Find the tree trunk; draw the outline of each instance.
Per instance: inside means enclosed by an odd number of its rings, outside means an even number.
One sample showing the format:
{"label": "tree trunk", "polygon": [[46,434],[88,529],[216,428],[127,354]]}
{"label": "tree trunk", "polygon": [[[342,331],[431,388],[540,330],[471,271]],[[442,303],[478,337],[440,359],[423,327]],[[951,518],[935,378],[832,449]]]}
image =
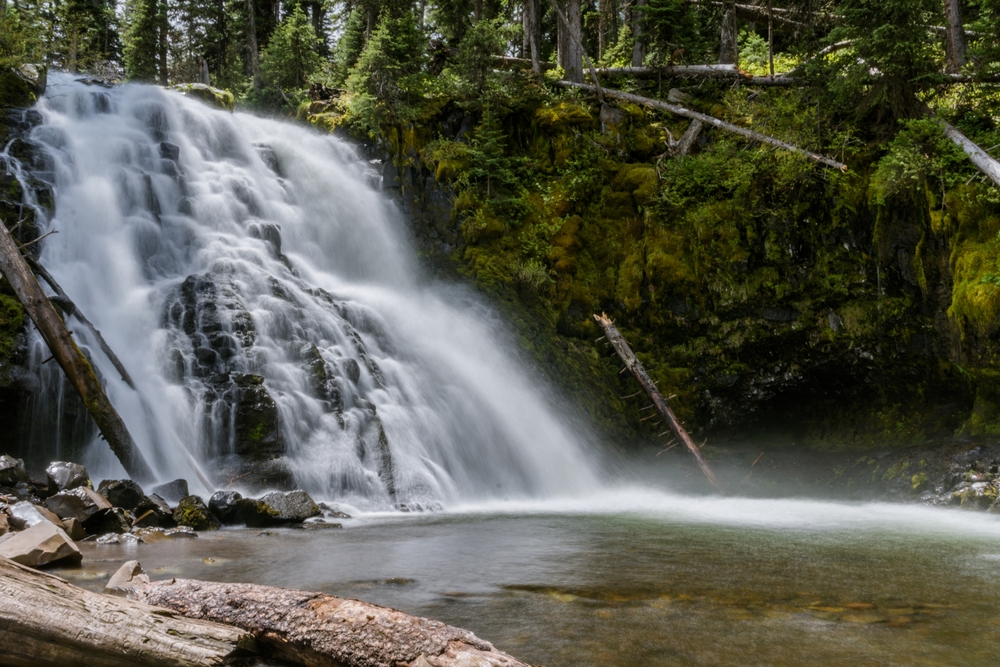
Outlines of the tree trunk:
{"label": "tree trunk", "polygon": [[768,0],[768,47],[769,73],[771,77],[775,77],[774,60],[774,44],[773,35],[774,31],[773,22],[773,0]]}
{"label": "tree trunk", "polygon": [[248,22],[248,47],[251,69],[254,90],[259,90],[262,86],[262,79],[259,58],[259,53],[255,22],[255,9],[253,0],[247,0]]}
{"label": "tree trunk", "polygon": [[961,0],[944,0],[946,19],[946,72],[952,74],[958,73],[966,62],[966,44],[962,13]]}
{"label": "tree trunk", "polygon": [[[767,135],[762,134],[680,106],[657,100],[615,90],[600,89],[604,96],[625,100],[634,103],[664,110],[685,117],[699,120],[718,129],[740,135],[752,140],[774,146],[804,155],[816,161],[846,172],[847,165],[821,155],[814,153]],[[566,81],[553,82],[564,87],[578,88],[598,92],[598,87],[582,84],[576,84]]]}
{"label": "tree trunk", "polygon": [[928,108],[927,112],[940,123],[946,135],[950,139],[965,152],[970,161],[992,181],[996,187],[1000,188],[1000,162],[990,156],[979,146],[973,142],[956,128],[942,119],[933,115]]}
{"label": "tree trunk", "polygon": [[229,584],[177,579],[151,583],[137,590],[137,598],[146,603],[168,608],[188,617],[204,619],[239,627],[252,633],[260,643],[273,649],[277,657],[319,667],[529,667],[467,631],[452,627],[440,622],[411,616],[395,610],[355,600],[342,599],[323,594],[249,584]]}
{"label": "tree trunk", "polygon": [[719,64],[738,64],[738,24],[735,3],[729,3],[723,16],[721,28],[721,39]]}
{"label": "tree trunk", "polygon": [[536,76],[541,76],[542,66],[540,59],[540,0],[524,0],[524,7],[527,23],[526,28],[528,44],[528,50],[533,72]]}
{"label": "tree trunk", "polygon": [[681,157],[687,155],[694,143],[697,139],[703,126],[702,120],[693,119],[672,153],[676,156]]}
{"label": "tree trunk", "polygon": [[161,0],[159,7],[159,43],[158,47],[159,75],[159,81],[161,86],[167,86],[169,82],[169,78],[167,54],[167,49],[169,26],[167,11],[167,6],[165,0]]}
{"label": "tree trunk", "polygon": [[564,71],[567,80],[578,83],[583,83],[583,67],[582,60],[580,0],[561,0],[562,7],[556,6],[556,9],[564,20],[558,22],[558,34],[559,62]]}
{"label": "tree trunk", "polygon": [[632,59],[631,63],[633,67],[642,67],[645,57],[645,45],[643,37],[643,12],[642,8],[646,4],[646,0],[635,0],[635,4],[632,13],[632,29],[634,40]]}
{"label": "tree trunk", "polygon": [[89,592],[72,585],[60,578],[19,565],[0,556],[0,664],[11,667],[64,667],[68,665],[85,665],[89,667],[202,667],[227,664],[230,659],[253,649],[256,643],[248,632],[209,621],[189,619],[136,601]]}
{"label": "tree trunk", "polygon": [[683,443],[692,454],[703,473],[715,489],[721,493],[722,489],[712,470],[704,460],[697,445],[693,442],[688,434],[671,410],[640,362],[636,357],[611,320],[604,314],[598,315],[594,314],[594,318],[604,331],[607,339],[619,356],[636,378],[657,409],[667,422],[669,427],[679,441]]}
{"label": "tree trunk", "polygon": [[67,328],[36,280],[5,225],[0,221],[0,270],[39,331],[53,355],[80,396],[104,437],[130,477],[141,484],[153,481],[154,475],[123,421],[107,397],[90,364],[80,351]]}

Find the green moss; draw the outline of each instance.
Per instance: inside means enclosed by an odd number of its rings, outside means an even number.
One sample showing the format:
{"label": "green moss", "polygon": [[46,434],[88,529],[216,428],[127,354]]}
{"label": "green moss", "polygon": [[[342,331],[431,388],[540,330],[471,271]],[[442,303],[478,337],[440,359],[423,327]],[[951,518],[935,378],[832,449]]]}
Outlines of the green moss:
{"label": "green moss", "polygon": [[207,104],[216,108],[232,112],[234,110],[235,100],[234,96],[230,91],[218,89],[201,83],[185,83],[174,85],[172,88],[187,96],[195,98]]}

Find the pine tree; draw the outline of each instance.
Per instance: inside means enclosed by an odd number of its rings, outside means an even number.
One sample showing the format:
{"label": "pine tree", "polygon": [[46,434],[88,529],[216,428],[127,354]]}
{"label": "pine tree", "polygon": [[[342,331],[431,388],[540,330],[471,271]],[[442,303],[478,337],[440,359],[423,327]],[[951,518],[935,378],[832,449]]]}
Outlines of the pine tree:
{"label": "pine tree", "polygon": [[160,28],[159,3],[155,0],[127,0],[125,10],[126,30],[125,28],[123,54],[126,74],[129,79],[150,82],[156,80],[158,73],[158,57],[160,41]]}
{"label": "pine tree", "polygon": [[304,87],[319,67],[321,59],[318,53],[318,40],[312,24],[302,10],[301,6],[296,5],[293,10],[276,29],[262,55],[261,66],[265,80],[268,84],[284,89],[295,89]]}
{"label": "pine tree", "polygon": [[356,6],[349,12],[342,34],[337,44],[334,60],[334,85],[343,85],[346,81],[349,71],[356,63],[364,47],[367,20],[363,8]]}

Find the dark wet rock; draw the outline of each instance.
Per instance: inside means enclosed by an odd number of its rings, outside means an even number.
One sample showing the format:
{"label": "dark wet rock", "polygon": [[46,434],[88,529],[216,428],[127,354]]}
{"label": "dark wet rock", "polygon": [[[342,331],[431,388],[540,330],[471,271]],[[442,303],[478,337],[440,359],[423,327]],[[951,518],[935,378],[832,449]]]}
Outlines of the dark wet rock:
{"label": "dark wet rock", "polygon": [[187,526],[196,530],[211,530],[219,528],[222,524],[210,513],[208,508],[200,497],[193,495],[189,495],[180,501],[173,514],[173,518],[179,526]]}
{"label": "dark wet rock", "polygon": [[131,560],[126,562],[111,576],[103,591],[106,594],[122,597],[128,597],[134,594],[136,589],[149,583],[150,580],[137,560]]}
{"label": "dark wet rock", "polygon": [[161,142],[159,146],[160,156],[161,158],[175,162],[179,161],[180,150],[179,146],[168,142]]}
{"label": "dark wet rock", "polygon": [[318,504],[325,518],[335,518],[348,519],[352,518],[350,515],[340,510],[337,506],[322,502]]}
{"label": "dark wet rock", "polygon": [[129,533],[115,533],[113,532],[102,535],[96,539],[96,544],[101,545],[136,545],[144,542],[142,539],[136,535]]}
{"label": "dark wet rock", "polygon": [[90,517],[101,511],[111,509],[111,504],[101,495],[86,487],[78,487],[66,491],[62,491],[45,500],[45,506],[61,519],[74,518],[85,524]]}
{"label": "dark wet rock", "polygon": [[120,508],[115,507],[98,512],[84,522],[83,525],[87,532],[92,535],[102,535],[110,533],[127,533],[131,531],[135,517],[129,512]]}
{"label": "dark wet rock", "polygon": [[12,487],[19,482],[24,482],[28,480],[28,476],[22,459],[17,459],[7,455],[2,455],[0,458],[0,486],[7,486]]}
{"label": "dark wet rock", "polygon": [[289,523],[299,523],[311,517],[319,515],[321,511],[314,501],[304,491],[297,490],[289,492],[273,492],[265,495],[258,499],[244,499],[239,502],[239,516],[247,526],[256,527]]}
{"label": "dark wet rock", "polygon": [[63,491],[80,487],[93,488],[85,466],[69,462],[53,462],[46,469],[49,489],[53,491]]}
{"label": "dark wet rock", "polygon": [[56,563],[65,563],[80,562],[82,556],[79,550],[63,529],[54,525],[47,521],[44,521],[16,534],[0,543],[0,555],[30,567],[39,567]]}
{"label": "dark wet rock", "polygon": [[245,458],[255,460],[273,459],[285,454],[286,444],[281,432],[279,411],[273,399],[264,387],[264,378],[258,375],[233,373],[231,377],[238,390],[235,420],[235,453]]}
{"label": "dark wet rock", "polygon": [[6,68],[0,69],[0,106],[9,107],[31,107],[45,91],[47,69],[40,65],[27,64],[17,68]]}
{"label": "dark wet rock", "polygon": [[106,498],[113,506],[132,511],[142,502],[144,495],[142,488],[135,482],[131,480],[103,480],[98,487],[98,492]]}
{"label": "dark wet rock", "polygon": [[133,534],[141,538],[144,543],[151,544],[159,542],[170,541],[175,539],[196,538],[197,534],[190,526],[178,526],[166,529],[157,527],[141,528],[137,528],[132,531]]}
{"label": "dark wet rock", "polygon": [[152,489],[152,493],[169,502],[178,502],[182,499],[190,495],[187,481],[183,479],[177,479],[167,483],[157,486]]}
{"label": "dark wet rock", "polygon": [[233,524],[239,522],[239,501],[242,500],[242,495],[234,491],[218,491],[210,498],[209,505],[209,509],[213,515],[217,518],[224,524]]}
{"label": "dark wet rock", "polygon": [[22,501],[9,506],[8,510],[12,519],[16,520],[18,524],[24,527],[30,527],[42,522],[47,521],[58,527],[63,527],[61,519],[52,512],[44,507],[35,505],[26,501]]}
{"label": "dark wet rock", "polygon": [[238,483],[240,487],[253,493],[269,489],[276,489],[289,491],[297,487],[295,476],[286,457],[262,461],[247,461],[233,456],[225,458],[219,465],[218,478],[225,484]]}
{"label": "dark wet rock", "polygon": [[173,519],[173,511],[163,498],[154,493],[149,496],[144,497],[136,507],[134,513],[136,517],[136,521],[135,525],[147,527],[157,526],[166,528],[175,526],[176,524]]}

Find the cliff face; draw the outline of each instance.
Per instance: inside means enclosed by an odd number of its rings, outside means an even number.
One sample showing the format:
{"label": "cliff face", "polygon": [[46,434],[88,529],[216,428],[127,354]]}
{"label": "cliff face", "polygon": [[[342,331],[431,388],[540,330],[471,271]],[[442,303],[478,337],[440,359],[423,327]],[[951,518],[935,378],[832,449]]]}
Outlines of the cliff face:
{"label": "cliff face", "polygon": [[751,102],[745,92],[693,103],[736,123],[749,117],[775,134],[818,150],[842,140],[840,155],[853,169],[843,174],[791,154],[765,150],[717,132],[704,132],[691,155],[672,158],[667,146],[686,129],[687,121],[657,118],[635,106],[602,107],[590,99],[537,95],[503,111],[469,111],[439,100],[419,124],[382,130],[378,139],[391,157],[383,168],[387,186],[397,191],[413,221],[418,244],[434,263],[464,273],[529,323],[528,346],[584,401],[590,414],[607,424],[637,424],[644,400],[619,398],[636,391],[600,342],[590,315],[606,310],[616,321],[665,395],[676,394],[675,405],[688,426],[713,436],[756,437],[837,447],[903,444],[961,434],[1000,433],[1000,370],[996,363],[1000,205],[987,186],[968,183],[961,159],[927,138],[927,128],[914,121],[887,149],[885,139],[823,136],[804,95],[769,90]]}

